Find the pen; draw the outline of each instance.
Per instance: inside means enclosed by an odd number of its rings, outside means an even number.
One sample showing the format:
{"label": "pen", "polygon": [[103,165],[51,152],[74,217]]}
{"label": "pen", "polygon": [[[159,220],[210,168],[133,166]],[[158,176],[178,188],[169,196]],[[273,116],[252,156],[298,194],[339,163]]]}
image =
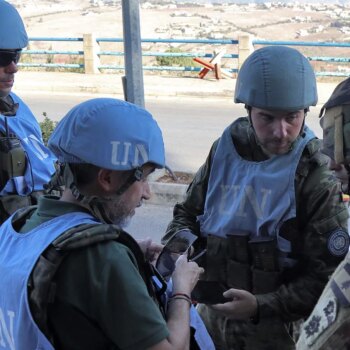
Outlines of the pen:
{"label": "pen", "polygon": [[199,258],[206,253],[207,249],[203,249],[202,251],[197,254],[197,255],[190,259],[189,260],[189,261],[193,261],[192,262],[197,260]]}

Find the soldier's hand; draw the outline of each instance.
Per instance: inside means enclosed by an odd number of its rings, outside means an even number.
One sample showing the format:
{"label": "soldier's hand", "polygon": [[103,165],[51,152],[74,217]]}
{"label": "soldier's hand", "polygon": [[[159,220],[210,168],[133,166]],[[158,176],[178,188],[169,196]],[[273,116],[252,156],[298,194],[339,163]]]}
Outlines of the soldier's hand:
{"label": "soldier's hand", "polygon": [[199,279],[200,275],[204,272],[203,268],[198,266],[198,264],[194,262],[188,261],[187,256],[187,252],[178,258],[176,262],[176,267],[172,275],[173,287],[173,293],[178,292],[190,294]]}
{"label": "soldier's hand", "polygon": [[158,257],[164,246],[155,242],[150,238],[145,238],[147,239],[141,239],[137,240],[137,241],[147,260],[151,262],[154,265]]}
{"label": "soldier's hand", "polygon": [[227,317],[238,320],[248,320],[256,317],[258,309],[258,304],[256,299],[254,295],[244,290],[234,289],[229,289],[223,293],[224,297],[232,300],[225,303],[212,305],[211,308],[221,314]]}

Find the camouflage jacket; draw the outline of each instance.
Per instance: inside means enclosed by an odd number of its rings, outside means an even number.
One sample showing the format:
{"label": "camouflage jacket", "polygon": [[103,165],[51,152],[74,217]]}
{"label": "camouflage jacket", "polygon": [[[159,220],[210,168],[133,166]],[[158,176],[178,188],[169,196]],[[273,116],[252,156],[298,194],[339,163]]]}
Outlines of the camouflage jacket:
{"label": "camouflage jacket", "polygon": [[[327,167],[327,158],[319,152],[321,144],[320,140],[312,139],[305,148],[296,171],[295,185],[297,209],[297,217],[284,223],[280,231],[284,237],[290,241],[292,245],[291,257],[298,261],[297,267],[284,278],[285,282],[276,291],[265,294],[256,295],[258,301],[260,318],[265,317],[277,317],[285,322],[290,322],[309,316],[329,277],[343,258],[333,256],[328,249],[329,238],[335,230],[340,229],[347,232],[348,211],[341,199],[340,185]],[[197,217],[203,213],[213,152],[217,146],[218,139],[213,145],[205,163],[198,171],[188,189],[185,201],[175,205],[173,218],[162,241],[166,242],[178,229],[188,227],[200,237],[200,231]],[[242,118],[240,122],[233,127],[231,132],[233,141],[238,152],[243,158],[253,161],[264,161],[266,157],[257,143],[247,118]],[[206,244],[205,239],[197,239],[195,248],[199,249]]]}
{"label": "camouflage jacket", "polygon": [[340,350],[345,350],[349,348],[350,340],[350,252],[344,260],[338,267],[331,278],[320,298],[314,310],[308,319],[303,325],[301,335],[297,344],[297,350],[331,350],[335,349]]}

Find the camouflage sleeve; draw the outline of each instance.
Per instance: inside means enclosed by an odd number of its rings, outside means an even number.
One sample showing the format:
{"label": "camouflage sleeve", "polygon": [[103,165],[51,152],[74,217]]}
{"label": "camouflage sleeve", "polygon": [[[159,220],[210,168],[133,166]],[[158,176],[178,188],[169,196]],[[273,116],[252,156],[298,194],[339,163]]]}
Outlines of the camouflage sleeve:
{"label": "camouflage sleeve", "polygon": [[192,182],[188,187],[186,197],[184,202],[175,204],[173,215],[173,219],[168,226],[165,234],[161,240],[163,244],[177,231],[182,228],[188,228],[196,234],[199,235],[200,231],[199,225],[197,221],[197,216],[203,213],[210,171],[212,155],[216,148],[217,140],[213,145],[207,158],[205,163],[200,168],[197,172]]}
{"label": "camouflage sleeve", "polygon": [[284,276],[284,282],[276,292],[257,296],[259,307],[259,312],[261,317],[277,315],[287,322],[293,321],[308,316],[316,303],[331,274],[347,253],[349,241],[347,229],[348,211],[340,196],[340,185],[329,171],[325,162],[320,159],[316,162],[312,162],[308,171],[296,186],[298,224],[292,240],[293,258],[298,261],[298,268],[292,274]]}
{"label": "camouflage sleeve", "polygon": [[349,282],[350,270],[350,252],[346,257],[333,274],[316,305],[312,313],[308,319],[303,325],[297,345],[297,350],[304,350],[308,349],[312,350],[341,349],[347,349],[350,342],[350,286]]}

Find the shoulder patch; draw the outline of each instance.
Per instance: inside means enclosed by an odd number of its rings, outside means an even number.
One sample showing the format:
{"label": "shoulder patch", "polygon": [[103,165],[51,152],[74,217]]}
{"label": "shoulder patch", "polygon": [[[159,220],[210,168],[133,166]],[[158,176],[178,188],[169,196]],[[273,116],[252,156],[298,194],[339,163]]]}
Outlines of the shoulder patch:
{"label": "shoulder patch", "polygon": [[332,232],[329,236],[327,246],[329,251],[333,256],[340,257],[346,255],[349,249],[349,241],[350,243],[349,235],[347,232],[341,229],[336,229],[336,230]]}

